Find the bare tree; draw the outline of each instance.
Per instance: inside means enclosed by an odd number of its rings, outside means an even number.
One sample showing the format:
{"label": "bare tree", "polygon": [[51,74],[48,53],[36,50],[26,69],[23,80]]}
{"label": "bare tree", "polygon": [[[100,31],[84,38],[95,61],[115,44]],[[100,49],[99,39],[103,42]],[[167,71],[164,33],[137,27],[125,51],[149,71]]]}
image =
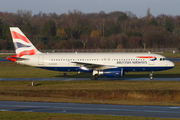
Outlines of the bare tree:
{"label": "bare tree", "polygon": [[86,33],[86,35],[81,35],[81,39],[80,37],[82,44],[83,42],[83,49],[87,48],[86,47],[86,45],[89,40],[89,37]]}
{"label": "bare tree", "polygon": [[96,25],[95,25],[98,30],[100,33],[100,35],[104,37],[105,25],[105,18],[101,18],[103,19],[97,21]]}
{"label": "bare tree", "polygon": [[147,11],[146,18],[148,21],[152,18],[152,14],[150,12],[150,8],[148,8]]}

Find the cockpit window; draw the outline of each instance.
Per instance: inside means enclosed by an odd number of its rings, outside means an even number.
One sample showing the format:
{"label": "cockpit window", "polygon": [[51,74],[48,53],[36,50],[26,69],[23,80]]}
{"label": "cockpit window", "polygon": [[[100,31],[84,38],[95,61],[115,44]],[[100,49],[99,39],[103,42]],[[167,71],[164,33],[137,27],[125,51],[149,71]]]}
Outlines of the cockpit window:
{"label": "cockpit window", "polygon": [[160,61],[165,61],[167,59],[165,58],[160,58]]}

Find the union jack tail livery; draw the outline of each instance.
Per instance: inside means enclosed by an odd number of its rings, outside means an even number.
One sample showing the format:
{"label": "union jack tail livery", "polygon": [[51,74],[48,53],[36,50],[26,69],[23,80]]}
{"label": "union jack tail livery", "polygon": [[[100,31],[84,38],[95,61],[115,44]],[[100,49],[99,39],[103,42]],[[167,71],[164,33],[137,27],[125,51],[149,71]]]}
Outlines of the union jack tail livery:
{"label": "union jack tail livery", "polygon": [[16,55],[11,56],[6,59],[13,61],[14,63],[16,60],[21,58],[22,56],[27,55],[33,55],[39,53],[40,53],[28,39],[18,27],[10,27],[10,30],[14,45],[15,49]]}

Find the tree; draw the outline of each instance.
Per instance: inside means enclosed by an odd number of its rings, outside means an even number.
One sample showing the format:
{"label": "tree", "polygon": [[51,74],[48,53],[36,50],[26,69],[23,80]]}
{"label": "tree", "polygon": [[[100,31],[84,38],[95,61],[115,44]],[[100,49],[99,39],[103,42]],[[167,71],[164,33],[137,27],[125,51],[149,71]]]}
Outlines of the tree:
{"label": "tree", "polygon": [[99,39],[100,38],[100,34],[98,30],[92,30],[91,34],[90,35],[91,38],[95,38],[94,37]]}
{"label": "tree", "polygon": [[118,17],[118,21],[123,21],[128,19],[128,17],[125,13],[123,14]]}
{"label": "tree", "polygon": [[[138,37],[142,39],[142,41],[139,46],[142,47],[147,45],[147,48],[168,47],[180,47],[180,16],[171,16],[163,14],[159,15],[155,18],[150,12],[150,7],[147,10],[147,15],[141,18],[137,18],[133,13],[129,12],[124,12],[117,11],[109,13],[106,13],[102,11],[99,13],[89,13],[87,14],[77,10],[59,15],[55,13],[45,13],[41,12],[33,15],[31,11],[22,10],[18,10],[17,13],[0,12],[0,39],[5,40],[7,44],[6,49],[13,49],[12,39],[9,30],[9,26],[15,26],[19,27],[32,42],[37,45],[41,46],[40,42],[44,43],[45,49],[51,49],[58,48],[57,43],[60,43],[60,41],[64,41],[64,47],[63,44],[61,48],[112,48],[116,49],[119,44],[124,48],[128,48],[135,47],[128,44],[130,44],[129,40],[133,42]],[[80,36],[86,35],[90,36],[88,42],[82,40]],[[112,40],[114,34],[115,41]]]}
{"label": "tree", "polygon": [[112,49],[115,49],[117,45],[117,39],[116,35],[111,35],[109,38],[109,44],[110,42],[109,46],[110,45]]}
{"label": "tree", "polygon": [[3,23],[1,19],[0,20],[0,38],[2,38],[2,33]]}
{"label": "tree", "polygon": [[66,23],[66,29],[65,30],[67,34],[71,34],[67,37],[71,36],[70,37],[70,38],[74,38],[74,36],[73,35],[78,24],[78,23],[81,13],[80,11],[75,10],[72,12],[70,11],[68,12],[69,14],[65,16],[64,22]]}
{"label": "tree", "polygon": [[56,33],[57,36],[66,36],[66,33],[64,29],[58,29]]}
{"label": "tree", "polygon": [[129,30],[124,33],[129,37],[133,36],[142,37],[142,34],[138,31],[131,31]]}
{"label": "tree", "polygon": [[40,41],[36,44],[36,48],[39,50],[41,50],[45,49],[45,47],[44,43],[43,43]]}
{"label": "tree", "polygon": [[176,28],[173,32],[174,34],[180,36],[180,28]]}
{"label": "tree", "polygon": [[131,49],[132,48],[141,48],[142,44],[141,45],[142,41],[140,37],[131,36],[133,37],[130,37],[128,42]]}
{"label": "tree", "polygon": [[22,10],[18,9],[17,11],[17,15],[21,17],[28,18],[26,17],[31,17],[32,15],[32,11]]}
{"label": "tree", "polygon": [[110,47],[109,43],[109,39],[106,37],[102,37],[100,38],[99,47],[102,49],[109,49]]}
{"label": "tree", "polygon": [[150,12],[150,8],[147,9],[146,19],[149,20],[150,20],[152,16]]}
{"label": "tree", "polygon": [[56,45],[55,43],[54,49],[68,49],[69,47],[68,41],[61,40],[63,41],[59,41]]}
{"label": "tree", "polygon": [[158,26],[158,24],[156,20],[155,19],[151,19],[148,24],[149,25]]}
{"label": "tree", "polygon": [[106,20],[106,25],[104,33],[105,38],[106,37],[108,37],[112,34],[117,34],[121,32],[120,29],[121,29],[120,25],[117,21],[116,19],[108,19],[110,20]]}
{"label": "tree", "polygon": [[55,36],[56,34],[56,25],[54,21],[50,19],[50,20],[45,22],[42,27],[41,31],[42,35],[47,36]]}
{"label": "tree", "polygon": [[172,32],[173,28],[173,27],[170,21],[168,20],[166,20],[165,23],[165,27],[168,31]]}
{"label": "tree", "polygon": [[118,44],[117,48],[116,46],[116,50],[123,49],[123,48],[121,44]]}
{"label": "tree", "polygon": [[81,39],[80,37],[82,44],[83,42],[83,49],[87,48],[86,47],[86,45],[89,40],[89,36],[87,35],[81,35]]}
{"label": "tree", "polygon": [[105,19],[103,17],[102,19],[97,21],[96,25],[95,25],[97,29],[98,29],[101,36],[104,36],[105,26]]}
{"label": "tree", "polygon": [[0,49],[2,50],[6,50],[7,48],[7,41],[0,39]]}

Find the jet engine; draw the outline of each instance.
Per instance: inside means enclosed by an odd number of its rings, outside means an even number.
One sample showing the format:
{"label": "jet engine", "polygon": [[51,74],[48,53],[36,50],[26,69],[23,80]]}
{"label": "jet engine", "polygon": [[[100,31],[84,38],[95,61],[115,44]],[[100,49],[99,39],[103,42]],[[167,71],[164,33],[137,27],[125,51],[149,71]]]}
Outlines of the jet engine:
{"label": "jet engine", "polygon": [[109,69],[106,69],[102,71],[99,71],[99,75],[102,75],[106,77],[114,77],[114,78],[123,76],[124,75],[123,68],[113,68]]}

